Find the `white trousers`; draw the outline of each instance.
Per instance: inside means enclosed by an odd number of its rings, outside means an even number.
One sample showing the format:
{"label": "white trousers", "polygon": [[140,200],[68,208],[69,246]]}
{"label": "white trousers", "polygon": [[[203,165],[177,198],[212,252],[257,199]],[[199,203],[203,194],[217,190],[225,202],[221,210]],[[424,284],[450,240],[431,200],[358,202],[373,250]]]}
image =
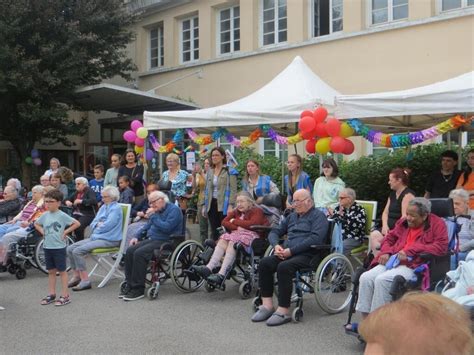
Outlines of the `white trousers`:
{"label": "white trousers", "polygon": [[358,312],[368,313],[372,312],[383,305],[392,301],[392,297],[389,292],[394,278],[395,276],[400,275],[407,279],[411,279],[414,274],[413,270],[404,265],[401,265],[388,271],[384,265],[377,265],[377,266],[363,273],[360,278],[359,289],[359,296],[356,308]]}

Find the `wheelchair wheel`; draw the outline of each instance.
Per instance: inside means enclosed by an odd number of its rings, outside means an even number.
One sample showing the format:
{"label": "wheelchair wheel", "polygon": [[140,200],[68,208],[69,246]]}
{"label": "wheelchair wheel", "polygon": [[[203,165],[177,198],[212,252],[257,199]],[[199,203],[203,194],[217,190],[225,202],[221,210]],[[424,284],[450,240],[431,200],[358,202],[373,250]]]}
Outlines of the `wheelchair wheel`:
{"label": "wheelchair wheel", "polygon": [[[48,273],[47,268],[46,270],[46,265],[43,246],[44,240],[43,238],[39,240],[38,241],[35,246],[34,258],[34,262],[40,271],[41,271],[46,274]],[[68,235],[67,242],[67,246],[72,245],[75,241],[69,236]],[[70,271],[69,261],[67,258],[67,266],[66,271]]]}
{"label": "wheelchair wheel", "polygon": [[298,322],[302,320],[304,313],[302,308],[298,307],[293,310],[292,315],[291,317],[294,322]]}
{"label": "wheelchair wheel", "polygon": [[354,271],[351,263],[348,258],[341,254],[333,253],[323,259],[316,270],[314,292],[316,300],[322,310],[330,314],[334,314],[340,312],[349,304],[351,298],[352,286],[351,277]]}
{"label": "wheelchair wheel", "polygon": [[252,286],[250,282],[249,281],[245,281],[241,283],[239,287],[239,293],[242,299],[248,299],[251,295],[252,290]]}
{"label": "wheelchair wheel", "polygon": [[147,297],[151,300],[157,299],[159,291],[159,286],[161,286],[157,283],[155,283],[151,286],[153,287],[148,288],[147,293]]}
{"label": "wheelchair wheel", "polygon": [[26,270],[23,268],[19,268],[16,272],[16,274],[15,275],[18,280],[24,279],[26,276]]}
{"label": "wheelchair wheel", "polygon": [[10,264],[7,269],[9,273],[13,275],[16,274],[17,270],[18,270],[18,266],[15,264]]}
{"label": "wheelchair wheel", "polygon": [[192,265],[196,264],[199,260],[197,256],[205,250],[200,243],[193,240],[187,240],[178,245],[171,256],[171,267],[170,274],[173,284],[182,292],[193,292],[202,286],[204,282],[202,278],[188,271]]}
{"label": "wheelchair wheel", "polygon": [[255,297],[252,301],[252,307],[255,312],[256,312],[261,305],[262,305],[262,301],[261,297],[257,296],[259,297]]}

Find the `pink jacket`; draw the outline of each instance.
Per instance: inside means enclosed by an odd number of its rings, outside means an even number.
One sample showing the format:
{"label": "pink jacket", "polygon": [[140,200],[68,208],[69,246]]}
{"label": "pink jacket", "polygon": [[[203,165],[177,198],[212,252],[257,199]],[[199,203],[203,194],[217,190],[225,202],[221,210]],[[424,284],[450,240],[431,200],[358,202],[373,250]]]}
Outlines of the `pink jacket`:
{"label": "pink jacket", "polygon": [[[431,213],[425,222],[425,226],[423,232],[409,248],[405,250],[407,255],[414,259],[405,263],[409,268],[415,268],[424,262],[418,255],[422,253],[427,253],[439,256],[445,255],[448,251],[448,235],[446,225],[443,219]],[[382,242],[380,252],[372,262],[371,266],[377,265],[379,256],[385,254],[394,255],[404,248],[406,242],[409,228],[405,218],[398,221],[394,228],[387,234]]]}

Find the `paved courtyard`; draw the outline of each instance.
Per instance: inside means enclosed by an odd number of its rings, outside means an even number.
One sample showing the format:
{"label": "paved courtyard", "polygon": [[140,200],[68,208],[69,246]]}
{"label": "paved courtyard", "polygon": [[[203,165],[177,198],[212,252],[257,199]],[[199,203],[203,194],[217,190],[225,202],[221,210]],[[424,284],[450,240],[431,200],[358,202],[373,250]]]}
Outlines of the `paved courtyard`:
{"label": "paved courtyard", "polygon": [[0,312],[0,354],[98,353],[102,354],[121,353],[212,354],[264,353],[281,354],[362,354],[363,348],[355,339],[345,335],[342,328],[348,314],[328,315],[319,309],[312,295],[306,295],[303,321],[274,328],[250,322],[250,317],[253,313],[251,300],[240,300],[237,283],[228,280],[226,291],[206,292],[203,287],[194,293],[186,294],[179,292],[169,279],[161,288],[158,299],[152,301],[144,299],[133,302],[125,302],[117,298],[119,280],[113,280],[103,289],[94,289],[72,294],[72,303],[64,307],[42,306],[38,303],[47,292],[47,277],[36,270],[28,270],[27,277],[22,281],[7,273],[0,274],[0,305],[7,309]]}

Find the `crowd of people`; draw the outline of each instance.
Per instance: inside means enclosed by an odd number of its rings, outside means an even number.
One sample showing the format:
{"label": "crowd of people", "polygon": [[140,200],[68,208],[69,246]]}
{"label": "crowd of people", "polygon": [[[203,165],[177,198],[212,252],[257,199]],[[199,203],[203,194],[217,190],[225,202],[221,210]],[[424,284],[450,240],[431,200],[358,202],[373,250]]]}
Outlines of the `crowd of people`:
{"label": "crowd of people", "polygon": [[[121,239],[122,212],[117,203],[132,204],[132,222],[128,228],[125,261],[125,285],[118,296],[126,301],[133,301],[144,297],[146,268],[153,255],[153,251],[169,240],[171,234],[182,229],[189,198],[196,195],[201,242],[211,237],[216,243],[214,253],[207,264],[194,269],[200,276],[216,283],[222,282],[232,266],[236,256],[235,243],[248,247],[259,234],[251,229],[252,225],[269,225],[268,221],[259,205],[267,194],[281,194],[270,176],[262,174],[258,160],[245,161],[245,173],[240,182],[242,191],[238,192],[238,172],[228,165],[225,151],[219,146],[210,151],[208,158],[195,164],[192,174],[182,169],[179,156],[173,153],[166,155],[166,169],[160,181],[170,184],[171,195],[159,190],[160,183],[144,184],[144,170],[133,150],[126,150],[123,161],[116,153],[111,158],[111,166],[107,170],[101,165],[94,166],[94,180],[76,177],[56,159],[51,159],[50,167],[40,179],[40,184],[33,187],[30,198],[21,195],[21,182],[10,178],[4,190],[4,199],[0,203],[0,217],[5,221],[0,226],[0,264],[7,264],[8,246],[26,236],[32,224],[45,238],[45,254],[49,277],[49,292],[40,304],[66,305],[71,301],[68,289],[80,291],[92,288],[84,257],[95,248],[119,246]],[[467,154],[467,169],[462,172],[457,170],[458,156],[453,150],[441,153],[441,169],[434,171],[427,182],[425,195],[419,198],[409,186],[410,170],[402,168],[393,169],[388,176],[390,193],[381,216],[381,224],[369,237],[373,258],[369,269],[360,278],[359,296],[356,308],[364,319],[391,301],[389,290],[395,275],[412,278],[414,268],[421,264],[420,254],[426,252],[441,256],[448,252],[448,234],[444,221],[432,213],[429,198],[452,198],[460,230],[460,243],[456,263],[474,248],[474,229],[470,218],[474,209],[474,149]],[[311,246],[323,243],[328,229],[328,218],[335,220],[340,227],[344,254],[361,245],[365,236],[366,212],[357,202],[356,190],[345,185],[340,176],[336,161],[330,158],[323,161],[321,176],[312,183],[308,174],[303,169],[303,160],[298,154],[288,156],[287,170],[282,191],[286,198],[287,215],[269,234],[268,239],[275,249],[273,255],[262,259],[258,271],[262,304],[252,318],[254,322],[264,322],[271,327],[291,321],[289,312],[293,278],[297,270],[307,266],[316,252]],[[61,296],[57,299],[55,288],[56,273],[60,274],[62,282]],[[278,280],[278,303],[274,307],[273,298],[275,272]],[[75,243],[66,248],[64,237],[74,230]],[[66,256],[72,267],[72,277],[68,280],[65,271]],[[357,332],[357,324],[349,324],[350,331]],[[61,211],[60,206],[70,209],[69,214]],[[86,227],[90,228],[90,236],[85,238]]]}

